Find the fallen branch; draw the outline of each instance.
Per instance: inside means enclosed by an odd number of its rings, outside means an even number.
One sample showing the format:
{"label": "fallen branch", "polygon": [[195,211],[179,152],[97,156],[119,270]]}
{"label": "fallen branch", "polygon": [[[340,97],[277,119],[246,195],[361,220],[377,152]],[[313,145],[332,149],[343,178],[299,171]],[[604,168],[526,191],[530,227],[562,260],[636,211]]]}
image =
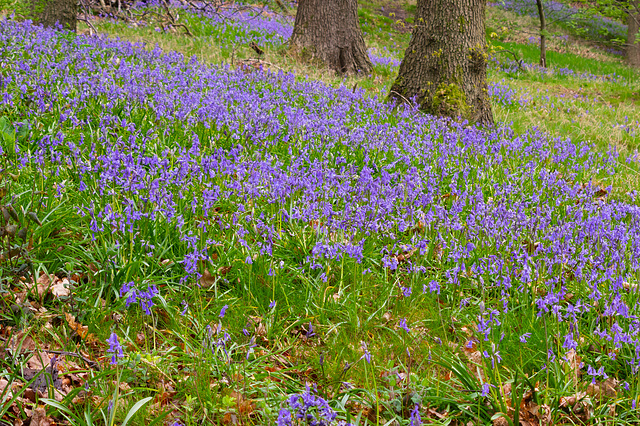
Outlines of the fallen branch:
{"label": "fallen branch", "polygon": [[45,350],[46,352],[55,354],[60,355],[71,356],[80,358],[91,368],[95,370],[100,371],[100,366],[97,362],[93,361],[78,353],[72,352],[63,351]]}
{"label": "fallen branch", "polygon": [[491,53],[507,53],[513,55],[514,59],[514,61],[516,61],[520,69],[524,69],[523,63],[522,59],[519,59],[516,54],[512,51],[507,49],[501,49]]}

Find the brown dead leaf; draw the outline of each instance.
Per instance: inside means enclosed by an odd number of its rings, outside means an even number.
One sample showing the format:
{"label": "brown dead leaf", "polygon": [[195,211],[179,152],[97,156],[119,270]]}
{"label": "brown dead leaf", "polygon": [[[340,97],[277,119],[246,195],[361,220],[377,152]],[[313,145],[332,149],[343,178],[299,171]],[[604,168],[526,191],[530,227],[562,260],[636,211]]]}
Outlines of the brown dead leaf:
{"label": "brown dead leaf", "polygon": [[247,416],[251,414],[256,409],[256,405],[252,401],[245,398],[243,394],[235,391],[232,391],[230,395],[232,397],[235,399],[237,412],[242,416]]}
{"label": "brown dead leaf", "polygon": [[212,275],[208,269],[205,269],[199,281],[201,287],[206,288],[210,288],[214,286],[216,281],[215,277]]}
{"label": "brown dead leaf", "polygon": [[545,405],[537,406],[534,403],[535,409],[535,414],[539,421],[540,426],[541,425],[547,425],[551,424],[551,410],[549,406]]}
{"label": "brown dead leaf", "polygon": [[34,284],[32,280],[30,283],[27,283],[27,288],[33,292],[35,289],[35,296],[41,298],[46,295],[53,279],[55,279],[55,276],[50,277],[48,274],[42,273],[38,278]]}
{"label": "brown dead leaf", "polygon": [[142,333],[137,333],[136,336],[136,342],[138,345],[142,345],[145,343],[146,339],[145,335]]}
{"label": "brown dead leaf", "polygon": [[34,351],[30,358],[27,360],[26,365],[28,368],[39,371],[49,366],[51,362],[51,358],[47,352],[41,351]]}
{"label": "brown dead leaf", "polygon": [[370,407],[366,406],[368,407],[363,407],[361,413],[362,411],[363,416],[367,418],[371,423],[375,424],[377,419],[376,412],[375,408]]}
{"label": "brown dead leaf", "polygon": [[88,326],[85,326],[77,322],[76,321],[75,317],[68,313],[65,313],[65,317],[67,322],[71,329],[75,332],[83,339],[85,339],[88,335]]}
{"label": "brown dead leaf", "polygon": [[55,297],[68,297],[70,293],[70,281],[66,278],[60,279],[56,277],[56,279],[50,289],[52,293]]}
{"label": "brown dead leaf", "polygon": [[617,388],[619,384],[619,382],[616,378],[610,377],[602,382],[597,381],[595,384],[591,383],[588,386],[586,391],[587,395],[597,398],[607,397],[608,398],[614,398],[617,396],[618,392]]}
{"label": "brown dead leaf", "polygon": [[410,250],[401,254],[399,254],[395,256],[398,262],[403,262],[408,260],[417,250],[418,249],[414,248]]}
{"label": "brown dead leaf", "polygon": [[165,406],[172,401],[176,394],[175,388],[171,384],[166,382],[163,380],[158,384],[159,391],[154,400],[154,403],[160,408]]}
{"label": "brown dead leaf", "polygon": [[175,262],[170,259],[163,259],[160,263],[161,266],[166,266],[168,267],[173,266],[174,263]]}
{"label": "brown dead leaf", "polygon": [[32,418],[31,419],[30,426],[50,426],[56,424],[51,418],[47,417],[45,407],[38,407],[33,410]]}
{"label": "brown dead leaf", "polygon": [[432,408],[427,408],[427,415],[432,418],[436,418],[440,420],[444,419],[447,417],[446,413],[444,414],[440,413],[434,409]]}
{"label": "brown dead leaf", "polygon": [[501,416],[494,419],[492,423],[493,425],[494,426],[508,426],[509,424],[509,423],[506,418]]}
{"label": "brown dead leaf", "polygon": [[266,328],[263,323],[263,319],[261,317],[257,316],[250,316],[249,319],[254,326],[256,335],[262,337],[266,336],[267,332],[266,333]]}
{"label": "brown dead leaf", "polygon": [[21,385],[17,381],[13,381],[10,383],[5,379],[0,379],[0,395],[4,398],[0,399],[0,403],[6,402],[12,398],[16,394],[13,392],[19,392]]}
{"label": "brown dead leaf", "polygon": [[37,395],[35,390],[30,388],[26,388],[28,389],[25,389],[22,395],[22,397],[28,400],[33,403],[37,402],[36,401],[36,397]]}
{"label": "brown dead leaf", "polygon": [[433,258],[438,260],[442,257],[443,253],[442,246],[440,243],[435,243],[433,247]]}
{"label": "brown dead leaf", "polygon": [[570,370],[570,374],[574,384],[574,387],[577,387],[581,372],[580,371],[580,366],[582,359],[573,348],[567,352],[567,354],[565,358]]}
{"label": "brown dead leaf", "polygon": [[224,414],[222,422],[223,425],[234,425],[238,424],[237,414],[230,412],[228,412]]}
{"label": "brown dead leaf", "polygon": [[21,353],[30,352],[36,349],[36,344],[32,337],[28,335],[23,331],[20,331],[10,339],[9,343],[9,347],[12,351]]}

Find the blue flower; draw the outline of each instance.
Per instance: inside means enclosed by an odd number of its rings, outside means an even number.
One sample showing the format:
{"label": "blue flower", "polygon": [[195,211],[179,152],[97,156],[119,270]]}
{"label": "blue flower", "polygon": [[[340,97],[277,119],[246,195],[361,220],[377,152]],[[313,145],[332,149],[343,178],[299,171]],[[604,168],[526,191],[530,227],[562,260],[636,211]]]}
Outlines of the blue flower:
{"label": "blue flower", "polygon": [[485,397],[489,395],[491,387],[495,387],[495,386],[488,383],[483,383],[482,386],[481,396]]}
{"label": "blue flower", "polygon": [[111,364],[113,365],[117,364],[117,358],[124,358],[123,349],[118,340],[118,338],[115,332],[112,332],[111,337],[105,341],[110,345],[106,353],[112,353]]}
{"label": "blue flower", "polygon": [[229,306],[228,305],[224,305],[221,310],[219,314],[220,319],[221,318],[225,318],[224,317]]}

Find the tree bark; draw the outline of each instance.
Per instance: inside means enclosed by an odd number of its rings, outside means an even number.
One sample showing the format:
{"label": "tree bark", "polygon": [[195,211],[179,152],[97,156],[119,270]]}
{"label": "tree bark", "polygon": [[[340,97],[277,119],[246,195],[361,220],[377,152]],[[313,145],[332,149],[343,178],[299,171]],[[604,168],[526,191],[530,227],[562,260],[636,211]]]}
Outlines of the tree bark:
{"label": "tree bark", "polygon": [[399,74],[388,97],[396,101],[415,99],[421,110],[431,114],[456,118],[461,117],[470,121],[485,124],[493,124],[493,117],[487,89],[486,71],[488,58],[484,24],[486,0],[418,0],[415,23],[410,42],[399,70]]}
{"label": "tree bark", "polygon": [[51,28],[55,27],[59,23],[65,29],[75,32],[77,28],[77,0],[30,0],[31,9],[31,13],[34,23],[39,24]]}
{"label": "tree bark", "polygon": [[543,4],[542,5],[542,0],[536,0],[540,23],[540,66],[545,68],[547,67],[546,50],[546,23]]}
{"label": "tree bark", "polygon": [[359,24],[357,12],[357,0],[299,0],[293,32],[289,46],[305,60],[316,59],[320,61],[330,68],[342,74],[358,72],[370,73],[373,67],[369,57]]}
{"label": "tree bark", "polygon": [[640,26],[640,0],[636,0],[632,2],[628,11],[628,24],[627,45],[625,51],[627,61],[629,65],[636,67],[640,67],[640,41],[636,41],[636,40]]}

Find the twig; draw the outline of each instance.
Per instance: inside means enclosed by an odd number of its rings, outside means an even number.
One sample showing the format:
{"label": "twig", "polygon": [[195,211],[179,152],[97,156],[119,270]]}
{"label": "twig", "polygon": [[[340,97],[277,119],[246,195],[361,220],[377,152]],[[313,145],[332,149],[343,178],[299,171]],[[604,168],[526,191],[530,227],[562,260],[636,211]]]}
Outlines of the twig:
{"label": "twig", "polygon": [[276,4],[281,8],[284,13],[288,13],[288,9],[287,7],[282,0],[275,0]]}
{"label": "twig", "polygon": [[407,104],[411,106],[412,104],[408,99],[398,92],[391,89],[390,94],[395,94],[402,98]]}
{"label": "twig", "polygon": [[522,59],[519,59],[516,54],[512,51],[507,49],[502,49],[491,53],[507,53],[513,55],[514,59],[518,64],[520,69],[524,69]]}
{"label": "twig", "polygon": [[80,21],[84,22],[90,27],[90,31],[94,32],[93,33],[89,35],[97,35],[98,33],[96,29],[90,21],[86,18],[82,18],[78,17],[77,20]]}
{"label": "twig", "polygon": [[264,50],[262,50],[253,40],[250,44],[250,47],[259,55],[264,55]]}
{"label": "twig", "polygon": [[45,350],[47,352],[60,355],[67,355],[77,357],[82,359],[89,367],[98,371],[100,371],[100,367],[98,363],[89,359],[82,355],[78,353],[72,352],[63,351]]}
{"label": "twig", "polygon": [[253,62],[257,62],[260,64],[275,68],[281,71],[285,71],[283,69],[272,63],[264,60],[258,59],[249,59],[241,61],[240,60],[240,64],[250,63]]}
{"label": "twig", "polygon": [[166,13],[169,18],[170,22],[169,22],[171,26],[176,27],[181,27],[185,29],[186,33],[189,37],[193,37],[193,35],[189,29],[186,25],[181,23],[177,23],[176,20],[171,13],[169,7],[168,8],[168,3],[166,0],[162,2],[162,3],[166,12]]}

